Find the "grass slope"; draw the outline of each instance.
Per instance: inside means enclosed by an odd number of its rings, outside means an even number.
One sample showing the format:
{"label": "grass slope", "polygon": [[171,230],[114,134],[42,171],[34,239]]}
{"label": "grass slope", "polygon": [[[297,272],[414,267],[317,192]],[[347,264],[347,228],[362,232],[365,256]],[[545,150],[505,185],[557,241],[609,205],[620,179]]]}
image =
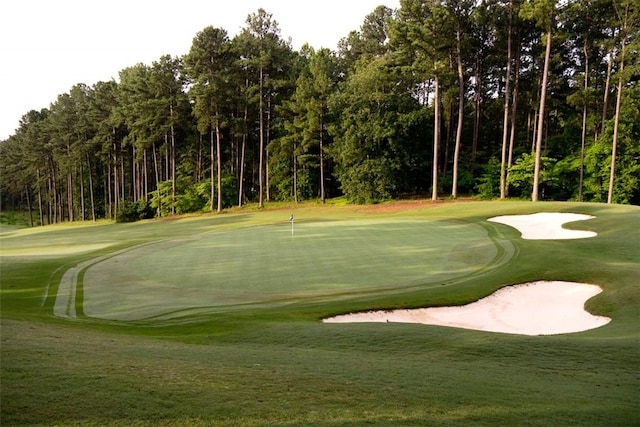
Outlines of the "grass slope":
{"label": "grass slope", "polygon": [[[221,245],[218,236],[242,236],[249,226],[272,230],[290,211],[243,211],[231,214],[129,224],[87,224],[4,230],[0,234],[1,272],[0,419],[1,425],[317,425],[321,426],[380,425],[636,425],[640,415],[640,331],[640,291],[639,286],[640,208],[628,206],[608,206],[595,204],[495,202],[479,203],[414,204],[407,210],[382,205],[384,213],[366,212],[373,209],[352,206],[298,207],[294,214],[314,224],[350,221],[362,225],[380,222],[410,224],[416,221],[479,224],[494,215],[557,211],[591,214],[597,218],[568,226],[599,232],[597,238],[571,241],[523,241],[516,230],[499,224],[486,226],[488,237],[503,243],[509,263],[476,268],[473,275],[441,279],[447,286],[413,284],[403,289],[388,289],[386,281],[378,289],[357,288],[340,295],[312,292],[276,303],[189,312],[189,316],[158,319],[104,320],[81,316],[74,320],[53,316],[59,281],[69,269],[141,244],[154,245],[205,233],[213,238],[196,242]],[[596,283],[605,290],[586,304],[592,312],[613,317],[610,325],[583,333],[543,337],[529,337],[418,325],[388,324],[323,325],[318,319],[331,314],[364,309],[460,304],[475,300],[504,285],[543,279]],[[83,284],[91,270],[81,269],[75,304],[79,314],[88,301]],[[168,262],[180,252],[149,251],[148,265]],[[197,286],[197,274],[184,282],[186,288]],[[192,241],[191,254],[204,250]],[[333,262],[322,268],[330,275]],[[136,275],[143,268],[134,264]]]}

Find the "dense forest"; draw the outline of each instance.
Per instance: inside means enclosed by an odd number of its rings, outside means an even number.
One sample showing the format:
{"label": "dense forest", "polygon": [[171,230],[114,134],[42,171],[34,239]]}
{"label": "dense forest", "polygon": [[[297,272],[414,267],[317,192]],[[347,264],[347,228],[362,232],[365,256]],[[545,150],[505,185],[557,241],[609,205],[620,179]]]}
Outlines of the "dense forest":
{"label": "dense forest", "polygon": [[190,50],[181,56],[163,56],[150,65],[139,63],[120,71],[119,80],[76,85],[53,101],[48,108],[24,114],[15,133],[0,144],[1,209],[28,209],[40,224],[103,218],[129,220],[207,210],[218,211],[230,206],[278,200],[298,201],[343,196],[354,203],[368,203],[417,194],[429,194],[433,199],[469,195],[485,198],[516,198],[590,201],[640,204],[640,43],[640,3],[636,0],[401,0],[398,11],[380,5],[365,18],[360,29],[345,35],[335,51],[306,45],[296,52],[282,35],[275,18],[263,8],[248,16],[245,27],[232,39],[224,28],[207,27],[195,35]]}

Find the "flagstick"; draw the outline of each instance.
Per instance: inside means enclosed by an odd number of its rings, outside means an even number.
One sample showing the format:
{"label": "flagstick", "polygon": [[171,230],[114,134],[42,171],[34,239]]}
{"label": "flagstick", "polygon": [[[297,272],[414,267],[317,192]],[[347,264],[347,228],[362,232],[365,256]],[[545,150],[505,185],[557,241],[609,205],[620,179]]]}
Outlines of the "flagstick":
{"label": "flagstick", "polygon": [[293,242],[294,232],[294,220],[293,213],[290,217],[291,227],[291,239]]}

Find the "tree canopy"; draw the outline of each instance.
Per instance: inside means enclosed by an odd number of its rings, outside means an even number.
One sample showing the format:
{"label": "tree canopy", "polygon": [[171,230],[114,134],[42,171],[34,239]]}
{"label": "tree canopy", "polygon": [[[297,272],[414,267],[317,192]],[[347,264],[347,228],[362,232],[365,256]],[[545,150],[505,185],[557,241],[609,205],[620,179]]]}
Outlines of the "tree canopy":
{"label": "tree canopy", "polygon": [[365,17],[361,27],[344,36],[335,51],[306,45],[296,52],[282,36],[276,19],[262,8],[247,17],[246,27],[231,39],[224,28],[206,27],[194,36],[191,49],[180,56],[165,55],[150,64],[134,64],[120,72],[118,81],[78,83],[44,109],[25,112],[14,134],[0,143],[0,209],[26,209],[37,214],[39,224],[102,218],[128,220],[196,211],[214,210],[251,201],[320,199],[342,196],[355,203],[375,202],[413,194],[496,197],[640,203],[640,36],[640,5],[634,0],[485,0],[402,0],[397,11],[380,5]]}

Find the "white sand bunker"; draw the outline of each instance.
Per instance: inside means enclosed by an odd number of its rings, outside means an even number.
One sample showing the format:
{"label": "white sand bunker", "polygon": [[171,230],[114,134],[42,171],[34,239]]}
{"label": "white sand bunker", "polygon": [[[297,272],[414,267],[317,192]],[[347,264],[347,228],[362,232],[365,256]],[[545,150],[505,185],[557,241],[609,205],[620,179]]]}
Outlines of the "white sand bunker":
{"label": "white sand bunker", "polygon": [[595,217],[589,215],[568,213],[537,213],[528,215],[512,215],[495,217],[488,219],[488,221],[500,223],[513,227],[520,231],[523,239],[537,240],[550,239],[576,239],[594,237],[597,233],[590,231],[564,229],[562,225],[569,222],[591,219]]}
{"label": "white sand bunker", "polygon": [[454,307],[441,307],[368,312],[347,314],[324,319],[325,323],[383,322],[417,323],[514,334],[533,335],[549,335],[579,332],[600,327],[610,322],[611,318],[592,315],[583,309],[585,301],[601,292],[601,288],[595,285],[556,281],[541,281],[502,288],[493,294],[478,301],[464,306]]}

